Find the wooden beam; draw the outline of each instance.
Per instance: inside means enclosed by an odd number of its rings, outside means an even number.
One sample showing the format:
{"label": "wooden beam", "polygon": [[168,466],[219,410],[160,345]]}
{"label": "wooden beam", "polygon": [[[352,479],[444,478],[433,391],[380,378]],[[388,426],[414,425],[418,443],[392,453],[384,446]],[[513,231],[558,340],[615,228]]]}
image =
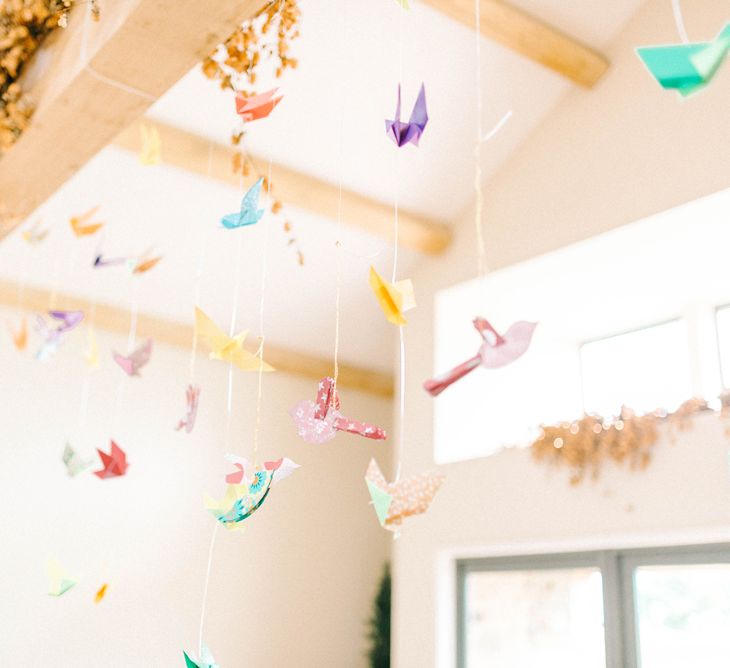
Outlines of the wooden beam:
{"label": "wooden beam", "polygon": [[[480,28],[483,35],[551,69],[585,87],[591,87],[601,78],[608,68],[608,60],[602,55],[527,13],[501,0],[481,0],[480,13]],[[423,0],[423,2],[471,28],[475,27],[475,9],[474,0]]]}
{"label": "wooden beam", "polygon": [[0,223],[0,239],[6,235],[41,204],[123,129],[136,119],[159,97],[215,48],[243,21],[265,6],[266,0],[116,0],[103,3],[101,19],[98,23],[86,21],[87,2],[78,2],[70,14],[68,28],[55,31],[27,67],[21,80],[22,87],[38,104],[30,125],[17,142],[0,160],[0,208],[5,214]]}
{"label": "wooden beam", "polygon": [[[309,355],[301,352],[267,343],[265,349],[265,359],[279,372],[318,380],[333,373],[333,360]],[[153,337],[156,342],[190,350],[193,338],[193,326],[141,313],[137,317],[137,331],[140,337]],[[391,374],[341,363],[339,367],[338,385],[384,397],[392,397],[394,392],[394,382]],[[89,300],[66,294],[56,293],[25,285],[22,290],[22,308],[29,311],[42,313],[52,308],[90,312],[92,305]],[[94,327],[116,334],[127,334],[130,326],[130,310],[97,302],[94,307]],[[11,308],[19,308],[19,285],[0,279],[0,305]]]}
{"label": "wooden beam", "polygon": [[[171,166],[219,180],[238,188],[240,184],[240,176],[232,172],[232,160],[236,151],[231,147],[216,143],[180,129],[151,120],[144,120],[146,124],[154,125],[159,131],[162,143],[162,160]],[[332,218],[338,210],[339,190],[337,186],[273,163],[271,179],[274,187],[273,193],[286,204]],[[346,190],[342,190],[342,219],[344,223],[355,226],[380,237],[392,240],[393,228],[393,207]],[[437,254],[445,250],[452,240],[451,227],[402,210],[399,213],[399,240],[401,245],[427,254]],[[140,150],[141,141],[140,122],[136,122],[119,134],[113,145],[135,153]],[[250,156],[261,174],[268,174],[268,162],[255,156]],[[209,153],[211,160],[209,173],[208,168]]]}

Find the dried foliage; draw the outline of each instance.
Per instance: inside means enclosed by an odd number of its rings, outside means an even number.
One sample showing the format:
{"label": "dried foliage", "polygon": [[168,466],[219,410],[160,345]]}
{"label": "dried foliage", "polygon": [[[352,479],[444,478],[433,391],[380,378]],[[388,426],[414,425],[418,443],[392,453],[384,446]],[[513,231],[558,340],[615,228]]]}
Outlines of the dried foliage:
{"label": "dried foliage", "polygon": [[1,0],[0,11],[0,154],[6,151],[19,137],[27,127],[35,107],[27,98],[18,81],[24,67],[46,38],[54,29],[65,24],[68,12],[73,4],[72,0]]}
{"label": "dried foliage", "polygon": [[[264,63],[273,64],[276,78],[281,77],[286,70],[296,68],[297,60],[290,56],[291,42],[299,36],[298,26],[301,15],[297,0],[273,0],[252,19],[246,22],[230,35],[225,42],[201,63],[204,74],[210,79],[218,82],[222,89],[229,89],[248,97],[257,93],[255,88],[259,66]],[[254,174],[257,178],[263,176],[242,147],[233,157],[233,172],[245,175]],[[286,243],[294,248],[300,265],[304,265],[304,258],[290,220],[285,219],[282,227],[288,238]],[[282,213],[283,203],[274,195],[275,187],[266,180],[273,202],[271,209],[274,214]],[[231,144],[241,147],[246,128],[241,126],[232,131]]]}
{"label": "dried foliage", "polygon": [[651,460],[651,451],[658,438],[658,429],[661,424],[669,424],[672,428],[684,429],[696,414],[709,410],[705,400],[693,399],[686,402],[671,414],[661,411],[639,416],[624,406],[619,418],[605,419],[599,416],[587,415],[580,420],[542,428],[540,436],[531,444],[533,457],[571,469],[570,483],[575,485],[583,481],[588,473],[596,480],[603,464],[609,461],[635,469],[645,469]]}

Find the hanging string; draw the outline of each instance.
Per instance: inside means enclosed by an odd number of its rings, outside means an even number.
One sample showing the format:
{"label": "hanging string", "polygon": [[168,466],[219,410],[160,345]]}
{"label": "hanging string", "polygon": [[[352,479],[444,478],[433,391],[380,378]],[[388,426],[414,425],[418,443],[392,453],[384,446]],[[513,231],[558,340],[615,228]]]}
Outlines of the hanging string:
{"label": "hanging string", "polygon": [[485,252],[485,244],[483,232],[483,204],[482,181],[481,148],[483,137],[482,117],[483,109],[482,84],[481,51],[481,0],[475,0],[475,40],[476,62],[476,91],[477,123],[476,140],[474,150],[475,171],[474,178],[475,202],[475,225],[477,244],[477,266],[478,276],[483,276],[487,271]]}
{"label": "hanging string", "polygon": [[[207,249],[208,237],[208,230],[207,226],[203,226],[201,232],[199,245],[200,249],[196,268],[194,290],[194,302],[195,306],[199,306],[201,293],[201,283]],[[189,373],[191,384],[195,379],[195,375],[198,341],[197,327],[193,327],[193,336],[189,366]],[[207,177],[211,178],[212,167],[213,141],[209,141],[207,167]]]}
{"label": "hanging string", "polygon": [[680,2],[680,0],[672,0],[673,13],[678,33],[683,43],[688,44],[690,41],[686,29]]}
{"label": "hanging string", "polygon": [[[137,330],[138,310],[139,306],[138,301],[138,283],[132,277],[132,293],[130,311],[130,325],[127,340],[127,351],[128,355],[132,351],[136,337]],[[118,422],[123,402],[124,374],[120,374],[116,390],[116,397],[114,415],[112,423],[115,430],[118,428]]]}
{"label": "hanging string", "polygon": [[199,658],[203,653],[203,636],[205,616],[206,611],[210,576],[215,543],[218,530],[219,522],[216,520],[209,547],[206,571],[204,582],[199,630]]}
{"label": "hanging string", "polygon": [[151,102],[156,102],[159,96],[153,95],[135,87],[124,83],[103,74],[99,72],[91,66],[88,56],[88,46],[89,28],[91,24],[91,3],[87,3],[82,32],[79,55],[79,62],[83,70],[98,80],[110,86],[145,99]]}
{"label": "hanging string", "polygon": [[[264,227],[264,234],[263,253],[261,273],[261,289],[259,309],[259,320],[260,344],[257,353],[259,358],[258,383],[254,434],[253,459],[255,466],[257,458],[261,419],[264,353],[265,343],[264,320],[266,285],[268,266],[267,258],[268,254],[269,229],[268,216],[264,215],[261,223]],[[268,165],[266,199],[264,209],[268,210],[271,197],[270,195],[271,183],[272,157],[270,156]]]}

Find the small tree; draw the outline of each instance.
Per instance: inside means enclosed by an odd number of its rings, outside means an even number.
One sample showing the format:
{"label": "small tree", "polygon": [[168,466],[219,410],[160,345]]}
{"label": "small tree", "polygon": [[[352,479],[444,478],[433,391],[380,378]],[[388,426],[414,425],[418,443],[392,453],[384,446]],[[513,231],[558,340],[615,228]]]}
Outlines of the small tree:
{"label": "small tree", "polygon": [[368,651],[369,664],[371,668],[390,668],[390,641],[391,619],[391,577],[389,565],[386,562],[373,605],[373,612],[368,622],[368,637],[370,641],[370,647]]}

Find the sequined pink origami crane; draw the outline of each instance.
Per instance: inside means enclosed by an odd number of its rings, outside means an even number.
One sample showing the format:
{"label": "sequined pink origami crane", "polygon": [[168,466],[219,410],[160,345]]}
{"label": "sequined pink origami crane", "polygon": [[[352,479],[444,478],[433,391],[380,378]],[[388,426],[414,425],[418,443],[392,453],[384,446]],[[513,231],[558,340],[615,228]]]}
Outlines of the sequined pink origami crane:
{"label": "sequined pink origami crane", "polygon": [[512,324],[503,336],[499,334],[486,319],[478,317],[474,319],[473,324],[483,339],[483,343],[475,356],[445,373],[428,380],[423,385],[424,389],[432,396],[436,396],[456,381],[468,374],[479,366],[489,369],[495,369],[506,365],[514,361],[526,352],[531,342],[537,323],[523,321],[519,321]]}
{"label": "sequined pink origami crane", "polygon": [[200,391],[200,386],[189,384],[186,391],[186,414],[184,418],[180,419],[175,428],[179,432],[183,427],[186,433],[191,433],[194,427],[197,414]]}
{"label": "sequined pink origami crane", "polygon": [[316,403],[309,400],[303,400],[291,409],[290,413],[296,425],[299,436],[307,442],[319,444],[324,443],[335,437],[337,431],[345,431],[375,440],[383,440],[387,438],[386,432],[380,427],[374,425],[353,420],[343,416],[339,411],[339,398],[332,378],[326,377],[319,382]]}
{"label": "sequined pink origami crane", "polygon": [[244,122],[249,122],[267,117],[278,104],[281,100],[283,96],[275,97],[278,88],[275,88],[255,96],[245,97],[240,91],[236,96],[236,111],[242,118]]}

